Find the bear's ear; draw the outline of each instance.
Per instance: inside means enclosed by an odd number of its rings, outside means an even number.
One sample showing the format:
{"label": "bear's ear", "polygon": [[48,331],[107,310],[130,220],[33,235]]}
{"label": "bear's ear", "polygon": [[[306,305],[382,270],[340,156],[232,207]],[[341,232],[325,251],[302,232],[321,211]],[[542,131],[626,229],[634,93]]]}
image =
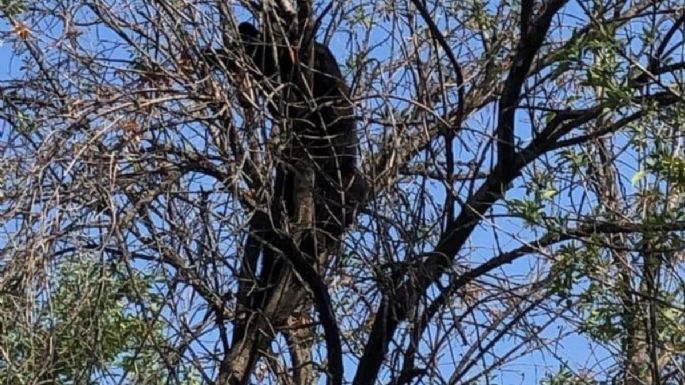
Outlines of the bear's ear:
{"label": "bear's ear", "polygon": [[253,25],[247,22],[244,22],[239,24],[238,28],[243,49],[252,60],[260,72],[268,77],[273,76],[277,71],[277,61],[274,57],[274,54],[272,46],[264,40],[263,34]]}
{"label": "bear's ear", "polygon": [[257,41],[261,38],[261,34],[257,28],[251,24],[247,22],[239,23],[238,29],[241,36],[244,40],[248,42]]}

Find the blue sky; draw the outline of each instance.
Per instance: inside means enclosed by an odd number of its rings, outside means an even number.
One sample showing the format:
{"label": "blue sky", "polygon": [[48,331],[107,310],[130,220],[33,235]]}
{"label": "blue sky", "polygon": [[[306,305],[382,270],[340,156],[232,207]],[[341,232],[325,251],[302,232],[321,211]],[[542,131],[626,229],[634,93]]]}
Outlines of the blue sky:
{"label": "blue sky", "polygon": [[[507,366],[507,370],[500,372],[495,382],[505,385],[514,384],[534,385],[538,383],[546,371],[554,371],[559,365],[558,361],[549,352],[541,351],[517,360],[514,364]],[[607,354],[596,346],[591,345],[584,337],[572,335],[565,338],[563,343],[548,348],[562,357],[568,358],[570,366],[575,369],[577,364],[582,365],[594,359],[607,365],[611,362],[605,360]],[[469,255],[470,263],[486,260],[497,252],[493,239],[493,229],[486,226],[480,226],[471,238],[471,243],[477,247],[475,252]],[[521,221],[498,221],[498,235],[503,236],[498,240],[504,251],[517,247],[521,243],[513,236],[506,236],[507,233],[529,239],[534,238],[529,230],[522,230]],[[0,80],[8,79],[20,74],[21,61],[17,59],[12,60],[12,46],[7,42],[0,42]],[[508,275],[516,275],[525,276],[538,261],[537,257],[523,258],[511,265],[506,266],[505,270]],[[331,44],[332,52],[341,60],[349,47],[345,35],[336,35],[332,40]],[[507,198],[517,198],[525,196],[520,182],[515,182],[516,187],[507,194]],[[553,325],[540,334],[552,336],[558,332],[559,323]],[[381,59],[388,51],[383,48],[379,48],[372,53]],[[492,116],[487,112],[477,118],[482,121],[492,121]],[[347,374],[352,375],[354,362],[347,361]],[[508,343],[504,343],[498,348],[503,350],[513,346],[515,340]],[[6,30],[11,27],[0,21],[0,30]],[[442,200],[441,193],[437,188],[434,192],[438,200]],[[567,9],[572,13],[578,11],[574,4]],[[476,127],[474,120],[464,123]],[[445,372],[450,372],[450,367],[444,366]],[[451,365],[449,360],[445,358],[446,365]],[[520,132],[526,131],[526,127],[521,127]],[[503,212],[501,208],[495,212]]]}

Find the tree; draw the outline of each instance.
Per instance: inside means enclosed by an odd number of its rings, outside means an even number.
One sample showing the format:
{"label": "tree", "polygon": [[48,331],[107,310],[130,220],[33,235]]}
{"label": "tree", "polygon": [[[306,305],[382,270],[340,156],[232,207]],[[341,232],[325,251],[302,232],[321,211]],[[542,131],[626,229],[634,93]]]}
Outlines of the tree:
{"label": "tree", "polygon": [[[682,146],[685,15],[679,1],[611,1],[523,0],[514,2],[376,1],[119,1],[77,0],[34,3],[11,0],[0,3],[0,37],[10,70],[0,79],[0,215],[2,226],[0,273],[0,378],[9,383],[212,383],[220,385],[270,381],[283,384],[470,383],[490,381],[561,384],[676,384],[685,379],[685,289],[682,252],[684,163]],[[304,184],[297,214],[274,221],[280,209],[273,181],[293,133],[294,118],[268,108],[285,84],[260,81],[244,50],[235,49],[241,21],[255,21],[305,69],[315,40],[332,49],[350,89],[362,148],[362,170],[370,190],[352,228],[317,251],[318,264],[297,251],[315,226],[317,184]],[[266,248],[284,260],[286,274],[267,289],[283,295],[254,308],[241,307],[240,299],[265,289],[257,278]],[[231,68],[216,69],[206,52],[230,56]],[[280,108],[295,107],[281,97]],[[539,372],[517,366],[532,363]]]}

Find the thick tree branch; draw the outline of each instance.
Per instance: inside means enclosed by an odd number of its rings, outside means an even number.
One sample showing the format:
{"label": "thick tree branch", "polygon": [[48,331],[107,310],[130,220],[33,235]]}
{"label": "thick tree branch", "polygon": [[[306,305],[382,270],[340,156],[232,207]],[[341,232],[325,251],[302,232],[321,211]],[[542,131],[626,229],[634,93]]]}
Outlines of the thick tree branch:
{"label": "thick tree branch", "polygon": [[[522,87],[533,62],[544,40],[551,25],[552,18],[568,0],[553,0],[544,6],[541,14],[535,19],[529,32],[522,35],[512,61],[512,67],[504,84],[504,88],[500,99],[498,111],[498,126],[497,130],[498,146],[497,154],[501,165],[505,167],[513,163],[515,151],[515,116]],[[522,11],[531,12],[532,4],[526,7],[522,7]],[[522,13],[522,24],[531,16]]]}

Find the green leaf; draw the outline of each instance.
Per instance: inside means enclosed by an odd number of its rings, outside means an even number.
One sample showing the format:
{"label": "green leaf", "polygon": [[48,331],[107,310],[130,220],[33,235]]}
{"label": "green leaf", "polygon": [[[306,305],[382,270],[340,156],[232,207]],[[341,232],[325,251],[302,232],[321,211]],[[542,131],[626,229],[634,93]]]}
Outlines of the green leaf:
{"label": "green leaf", "polygon": [[636,172],[631,179],[631,184],[634,186],[636,186],[639,181],[643,179],[646,175],[646,172],[643,170],[639,170],[641,171]]}

